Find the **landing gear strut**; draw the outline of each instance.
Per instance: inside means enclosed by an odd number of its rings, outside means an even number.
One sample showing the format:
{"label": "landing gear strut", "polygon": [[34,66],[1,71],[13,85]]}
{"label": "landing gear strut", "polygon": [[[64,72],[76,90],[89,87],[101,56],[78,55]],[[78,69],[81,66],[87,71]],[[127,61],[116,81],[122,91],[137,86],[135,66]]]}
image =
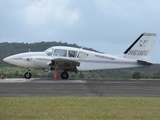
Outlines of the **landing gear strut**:
{"label": "landing gear strut", "polygon": [[31,73],[30,72],[26,72],[24,75],[24,78],[29,79],[31,78]]}
{"label": "landing gear strut", "polygon": [[69,75],[67,72],[62,72],[61,74],[61,78],[64,79],[68,79]]}

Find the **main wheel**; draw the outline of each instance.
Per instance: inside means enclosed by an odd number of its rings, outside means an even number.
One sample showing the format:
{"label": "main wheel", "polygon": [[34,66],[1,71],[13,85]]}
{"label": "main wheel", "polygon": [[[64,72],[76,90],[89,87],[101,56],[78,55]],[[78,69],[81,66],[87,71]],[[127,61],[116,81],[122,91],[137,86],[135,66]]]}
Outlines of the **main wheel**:
{"label": "main wheel", "polygon": [[62,72],[61,74],[61,78],[64,79],[68,79],[69,75],[67,72]]}
{"label": "main wheel", "polygon": [[24,78],[29,79],[31,78],[31,73],[30,72],[26,72],[24,75]]}

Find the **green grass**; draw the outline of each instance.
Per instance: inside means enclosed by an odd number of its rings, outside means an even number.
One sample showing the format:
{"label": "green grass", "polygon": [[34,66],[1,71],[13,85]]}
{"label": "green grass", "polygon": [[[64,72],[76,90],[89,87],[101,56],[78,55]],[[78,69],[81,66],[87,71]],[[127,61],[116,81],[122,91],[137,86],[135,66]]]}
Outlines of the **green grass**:
{"label": "green grass", "polygon": [[0,120],[104,120],[108,119],[129,120],[152,120],[150,119],[159,120],[160,118],[160,98],[134,98],[126,97],[122,98],[92,97],[68,97],[70,98],[62,97],[57,97],[53,98],[0,98]]}

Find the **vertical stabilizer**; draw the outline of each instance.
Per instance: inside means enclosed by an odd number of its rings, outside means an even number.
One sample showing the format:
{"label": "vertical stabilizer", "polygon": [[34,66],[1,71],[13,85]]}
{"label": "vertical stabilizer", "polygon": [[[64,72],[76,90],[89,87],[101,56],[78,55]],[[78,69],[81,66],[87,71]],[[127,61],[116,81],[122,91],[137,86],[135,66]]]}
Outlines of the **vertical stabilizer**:
{"label": "vertical stabilizer", "polygon": [[156,34],[154,33],[144,33],[140,35],[135,41],[124,53],[126,58],[131,59],[147,60],[151,60],[153,50],[156,38]]}

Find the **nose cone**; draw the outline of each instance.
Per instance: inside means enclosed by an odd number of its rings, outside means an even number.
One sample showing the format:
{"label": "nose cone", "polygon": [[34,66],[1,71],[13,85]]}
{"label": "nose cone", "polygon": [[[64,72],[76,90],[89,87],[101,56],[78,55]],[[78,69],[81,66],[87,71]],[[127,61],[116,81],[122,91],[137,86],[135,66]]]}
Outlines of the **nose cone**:
{"label": "nose cone", "polygon": [[7,57],[2,60],[5,62],[10,63],[11,59],[10,57]]}

